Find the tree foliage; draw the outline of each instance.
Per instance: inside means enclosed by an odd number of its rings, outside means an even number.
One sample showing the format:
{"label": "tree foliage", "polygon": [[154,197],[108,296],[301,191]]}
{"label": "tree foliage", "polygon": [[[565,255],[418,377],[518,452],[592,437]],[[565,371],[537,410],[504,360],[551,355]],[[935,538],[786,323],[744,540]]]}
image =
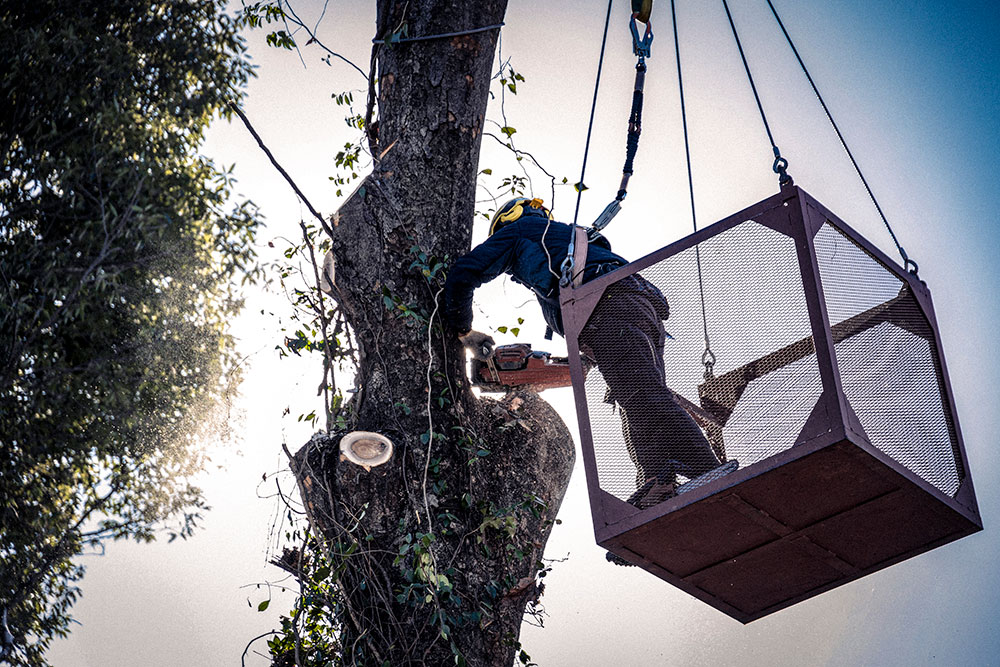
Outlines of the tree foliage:
{"label": "tree foliage", "polygon": [[111,539],[151,540],[161,528],[173,537],[189,535],[204,503],[189,478],[203,462],[199,449],[212,409],[224,409],[238,366],[226,325],[239,307],[240,284],[257,276],[253,239],[259,217],[251,203],[230,204],[232,176],[196,154],[206,126],[227,101],[237,99],[252,72],[223,0],[192,2],[180,0],[37,0],[0,3],[0,162],[0,602],[15,646],[3,646],[13,664],[44,665],[44,652],[53,637],[66,634],[82,568],[74,557]]}

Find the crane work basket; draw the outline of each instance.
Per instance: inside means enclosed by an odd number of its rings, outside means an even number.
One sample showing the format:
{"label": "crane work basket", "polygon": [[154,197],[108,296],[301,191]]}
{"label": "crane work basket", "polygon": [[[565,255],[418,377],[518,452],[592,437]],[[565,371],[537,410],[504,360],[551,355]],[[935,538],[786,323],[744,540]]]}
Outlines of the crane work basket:
{"label": "crane work basket", "polygon": [[[562,308],[596,538],[602,547],[746,623],[982,528],[928,288],[916,277],[906,272],[800,188],[788,185],[778,194],[619,269],[562,293]],[[580,336],[610,286],[637,273],[659,289],[671,304],[664,353],[667,386],[705,433],[720,460],[738,460],[739,470],[647,507],[634,503],[640,479],[627,444],[628,421],[618,414],[601,371],[582,358]],[[715,362],[709,373],[702,364],[707,337]],[[668,443],[670,428],[657,435]]]}

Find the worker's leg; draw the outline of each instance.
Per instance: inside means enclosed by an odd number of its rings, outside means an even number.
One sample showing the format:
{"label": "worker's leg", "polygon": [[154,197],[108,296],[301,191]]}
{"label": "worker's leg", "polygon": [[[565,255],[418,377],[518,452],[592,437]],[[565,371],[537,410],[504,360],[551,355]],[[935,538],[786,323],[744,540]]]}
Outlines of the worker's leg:
{"label": "worker's leg", "polygon": [[[647,480],[656,477],[652,474],[647,477],[645,466],[641,465],[638,453],[635,446],[636,441],[633,435],[632,428],[626,409],[612,398],[610,402],[617,407],[621,424],[622,434],[630,459],[636,466],[635,484],[637,489],[641,488],[646,484]],[[667,479],[667,475],[663,475],[663,481],[670,482],[676,481],[672,478]]]}
{"label": "worker's leg", "polygon": [[607,296],[600,302],[580,339],[592,349],[599,368],[614,398],[624,410],[628,422],[622,424],[630,443],[629,451],[639,470],[640,478],[671,477],[675,471],[691,478],[720,465],[702,432],[691,418],[673,399],[664,381],[662,324],[647,299],[639,291],[618,283],[610,288]]}

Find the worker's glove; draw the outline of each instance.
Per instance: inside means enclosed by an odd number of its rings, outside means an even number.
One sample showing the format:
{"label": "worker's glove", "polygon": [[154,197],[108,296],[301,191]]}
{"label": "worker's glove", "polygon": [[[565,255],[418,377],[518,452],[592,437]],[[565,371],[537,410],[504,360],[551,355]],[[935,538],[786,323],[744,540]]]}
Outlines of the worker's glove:
{"label": "worker's glove", "polygon": [[494,354],[495,340],[487,334],[473,330],[459,336],[459,339],[466,348],[470,350],[474,358],[480,361],[486,361],[492,358]]}

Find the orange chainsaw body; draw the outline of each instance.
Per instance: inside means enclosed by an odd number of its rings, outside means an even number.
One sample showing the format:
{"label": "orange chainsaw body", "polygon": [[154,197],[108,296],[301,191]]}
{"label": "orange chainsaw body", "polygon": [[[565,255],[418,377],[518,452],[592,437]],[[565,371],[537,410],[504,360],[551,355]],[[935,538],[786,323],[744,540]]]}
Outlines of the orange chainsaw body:
{"label": "orange chainsaw body", "polygon": [[485,361],[472,360],[472,382],[485,392],[502,392],[514,388],[522,388],[539,391],[549,388],[571,386],[568,358],[562,357],[553,357],[547,352],[533,351],[529,343],[518,343],[498,346],[492,359]]}

